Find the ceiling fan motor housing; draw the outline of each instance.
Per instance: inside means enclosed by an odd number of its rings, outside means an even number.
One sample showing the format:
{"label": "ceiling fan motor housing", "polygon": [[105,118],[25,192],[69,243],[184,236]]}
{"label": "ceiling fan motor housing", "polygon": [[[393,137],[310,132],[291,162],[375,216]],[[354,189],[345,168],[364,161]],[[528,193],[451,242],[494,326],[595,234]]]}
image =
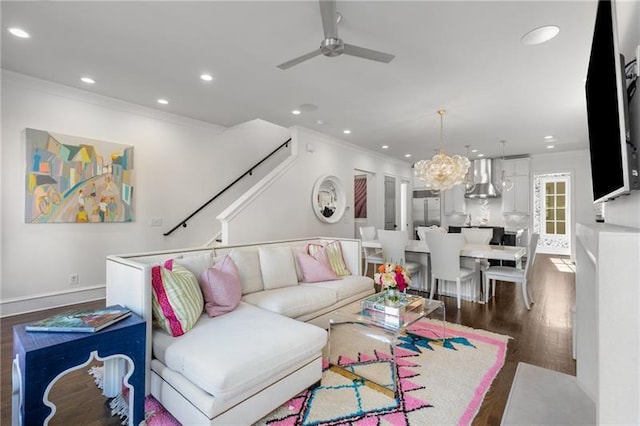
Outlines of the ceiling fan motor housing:
{"label": "ceiling fan motor housing", "polygon": [[344,51],[344,45],[343,41],[339,38],[326,38],[321,42],[320,47],[322,54],[328,57],[333,57],[341,55]]}

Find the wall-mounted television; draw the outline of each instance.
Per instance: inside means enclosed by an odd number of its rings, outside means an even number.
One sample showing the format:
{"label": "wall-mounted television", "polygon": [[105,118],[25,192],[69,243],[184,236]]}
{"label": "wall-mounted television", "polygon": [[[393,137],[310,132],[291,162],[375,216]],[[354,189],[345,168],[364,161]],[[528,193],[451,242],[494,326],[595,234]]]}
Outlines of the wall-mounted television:
{"label": "wall-mounted television", "polygon": [[627,92],[624,57],[620,52],[618,41],[616,13],[614,2],[607,0],[600,0],[598,4],[586,84],[586,100],[594,203],[603,202],[628,193],[632,190],[640,188],[640,179],[638,175],[638,164],[637,149],[632,143],[630,133]]}

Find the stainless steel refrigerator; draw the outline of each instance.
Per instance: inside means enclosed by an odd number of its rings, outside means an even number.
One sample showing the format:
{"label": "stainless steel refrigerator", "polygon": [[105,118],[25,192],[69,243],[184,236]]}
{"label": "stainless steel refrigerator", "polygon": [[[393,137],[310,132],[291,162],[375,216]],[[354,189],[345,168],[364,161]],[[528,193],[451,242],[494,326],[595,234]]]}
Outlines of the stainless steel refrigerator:
{"label": "stainless steel refrigerator", "polygon": [[417,190],[413,192],[412,207],[412,213],[414,234],[418,226],[430,226],[435,225],[440,226],[441,222],[440,200],[440,196],[435,194],[431,191],[421,190]]}

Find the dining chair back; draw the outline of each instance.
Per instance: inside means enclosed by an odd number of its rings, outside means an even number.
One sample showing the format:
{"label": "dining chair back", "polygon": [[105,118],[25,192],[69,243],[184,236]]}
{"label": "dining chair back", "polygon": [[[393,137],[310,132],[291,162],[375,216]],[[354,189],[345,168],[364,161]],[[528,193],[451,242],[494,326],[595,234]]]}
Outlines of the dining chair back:
{"label": "dining chair back", "polygon": [[408,242],[408,234],[404,231],[396,231],[377,229],[378,239],[382,247],[382,257],[385,262],[391,262],[403,265],[412,278],[412,284],[420,289],[422,280],[422,265],[417,262],[406,261],[405,249]]}
{"label": "dining chair back", "polygon": [[376,236],[376,231],[375,226],[360,226],[359,228],[361,239],[364,241],[370,241],[375,240]]}
{"label": "dining chair back", "polygon": [[[377,265],[385,263],[382,255],[382,251],[378,249],[372,248],[363,247],[363,253],[365,264],[364,276],[367,276],[369,264]],[[376,230],[375,226],[361,226],[359,228],[360,236],[362,241],[372,241],[376,239]]]}
{"label": "dining chair back", "polygon": [[404,264],[405,260],[405,250],[408,240],[407,232],[401,231],[395,231],[378,229],[378,239],[382,247],[382,255],[386,262],[387,261],[395,263]]}
{"label": "dining chair back", "polygon": [[455,233],[448,233],[430,232],[425,235],[425,239],[429,248],[431,263],[431,285],[430,298],[432,299],[435,293],[437,280],[456,281],[457,306],[460,310],[461,300],[461,284],[462,280],[473,280],[475,270],[462,267],[460,255],[462,249],[466,243],[465,237],[461,234]]}
{"label": "dining chair back", "polygon": [[467,243],[472,244],[477,244],[488,245],[493,237],[493,229],[487,228],[462,228],[461,231],[462,234],[465,238]]}
{"label": "dining chair back", "polygon": [[530,284],[532,280],[532,273],[535,263],[539,234],[533,233],[527,251],[527,261],[524,269],[508,266],[493,266],[483,271],[483,282],[485,298],[485,302],[488,302],[489,294],[489,286],[491,285],[493,293],[495,297],[495,284],[496,280],[516,283],[521,285],[522,298],[527,309],[530,310],[532,302],[534,304],[533,296]]}

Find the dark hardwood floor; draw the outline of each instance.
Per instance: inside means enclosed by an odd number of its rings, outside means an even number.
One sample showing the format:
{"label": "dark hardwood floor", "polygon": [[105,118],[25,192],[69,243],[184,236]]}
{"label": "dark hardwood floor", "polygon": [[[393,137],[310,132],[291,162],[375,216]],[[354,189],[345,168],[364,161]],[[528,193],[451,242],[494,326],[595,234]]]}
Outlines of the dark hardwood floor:
{"label": "dark hardwood floor", "polygon": [[[508,283],[498,283],[495,297],[486,305],[463,301],[462,307],[458,312],[453,298],[445,298],[448,321],[511,336],[505,365],[492,385],[474,422],[475,425],[499,425],[518,363],[524,362],[569,374],[575,375],[575,362],[572,358],[571,314],[570,309],[575,300],[575,280],[574,267],[566,256],[538,255],[534,269],[532,287],[536,304],[527,312],[515,285]],[[51,394],[51,400],[55,402],[58,410],[50,425],[115,425],[120,423],[115,419],[110,417],[104,404],[106,400],[95,387],[86,367],[68,374],[55,385]],[[34,321],[71,308],[66,307],[0,319],[0,357],[1,373],[0,377],[1,425],[11,425],[11,383],[12,327],[16,324]],[[80,305],[76,307],[90,308],[104,306],[104,300]]]}

